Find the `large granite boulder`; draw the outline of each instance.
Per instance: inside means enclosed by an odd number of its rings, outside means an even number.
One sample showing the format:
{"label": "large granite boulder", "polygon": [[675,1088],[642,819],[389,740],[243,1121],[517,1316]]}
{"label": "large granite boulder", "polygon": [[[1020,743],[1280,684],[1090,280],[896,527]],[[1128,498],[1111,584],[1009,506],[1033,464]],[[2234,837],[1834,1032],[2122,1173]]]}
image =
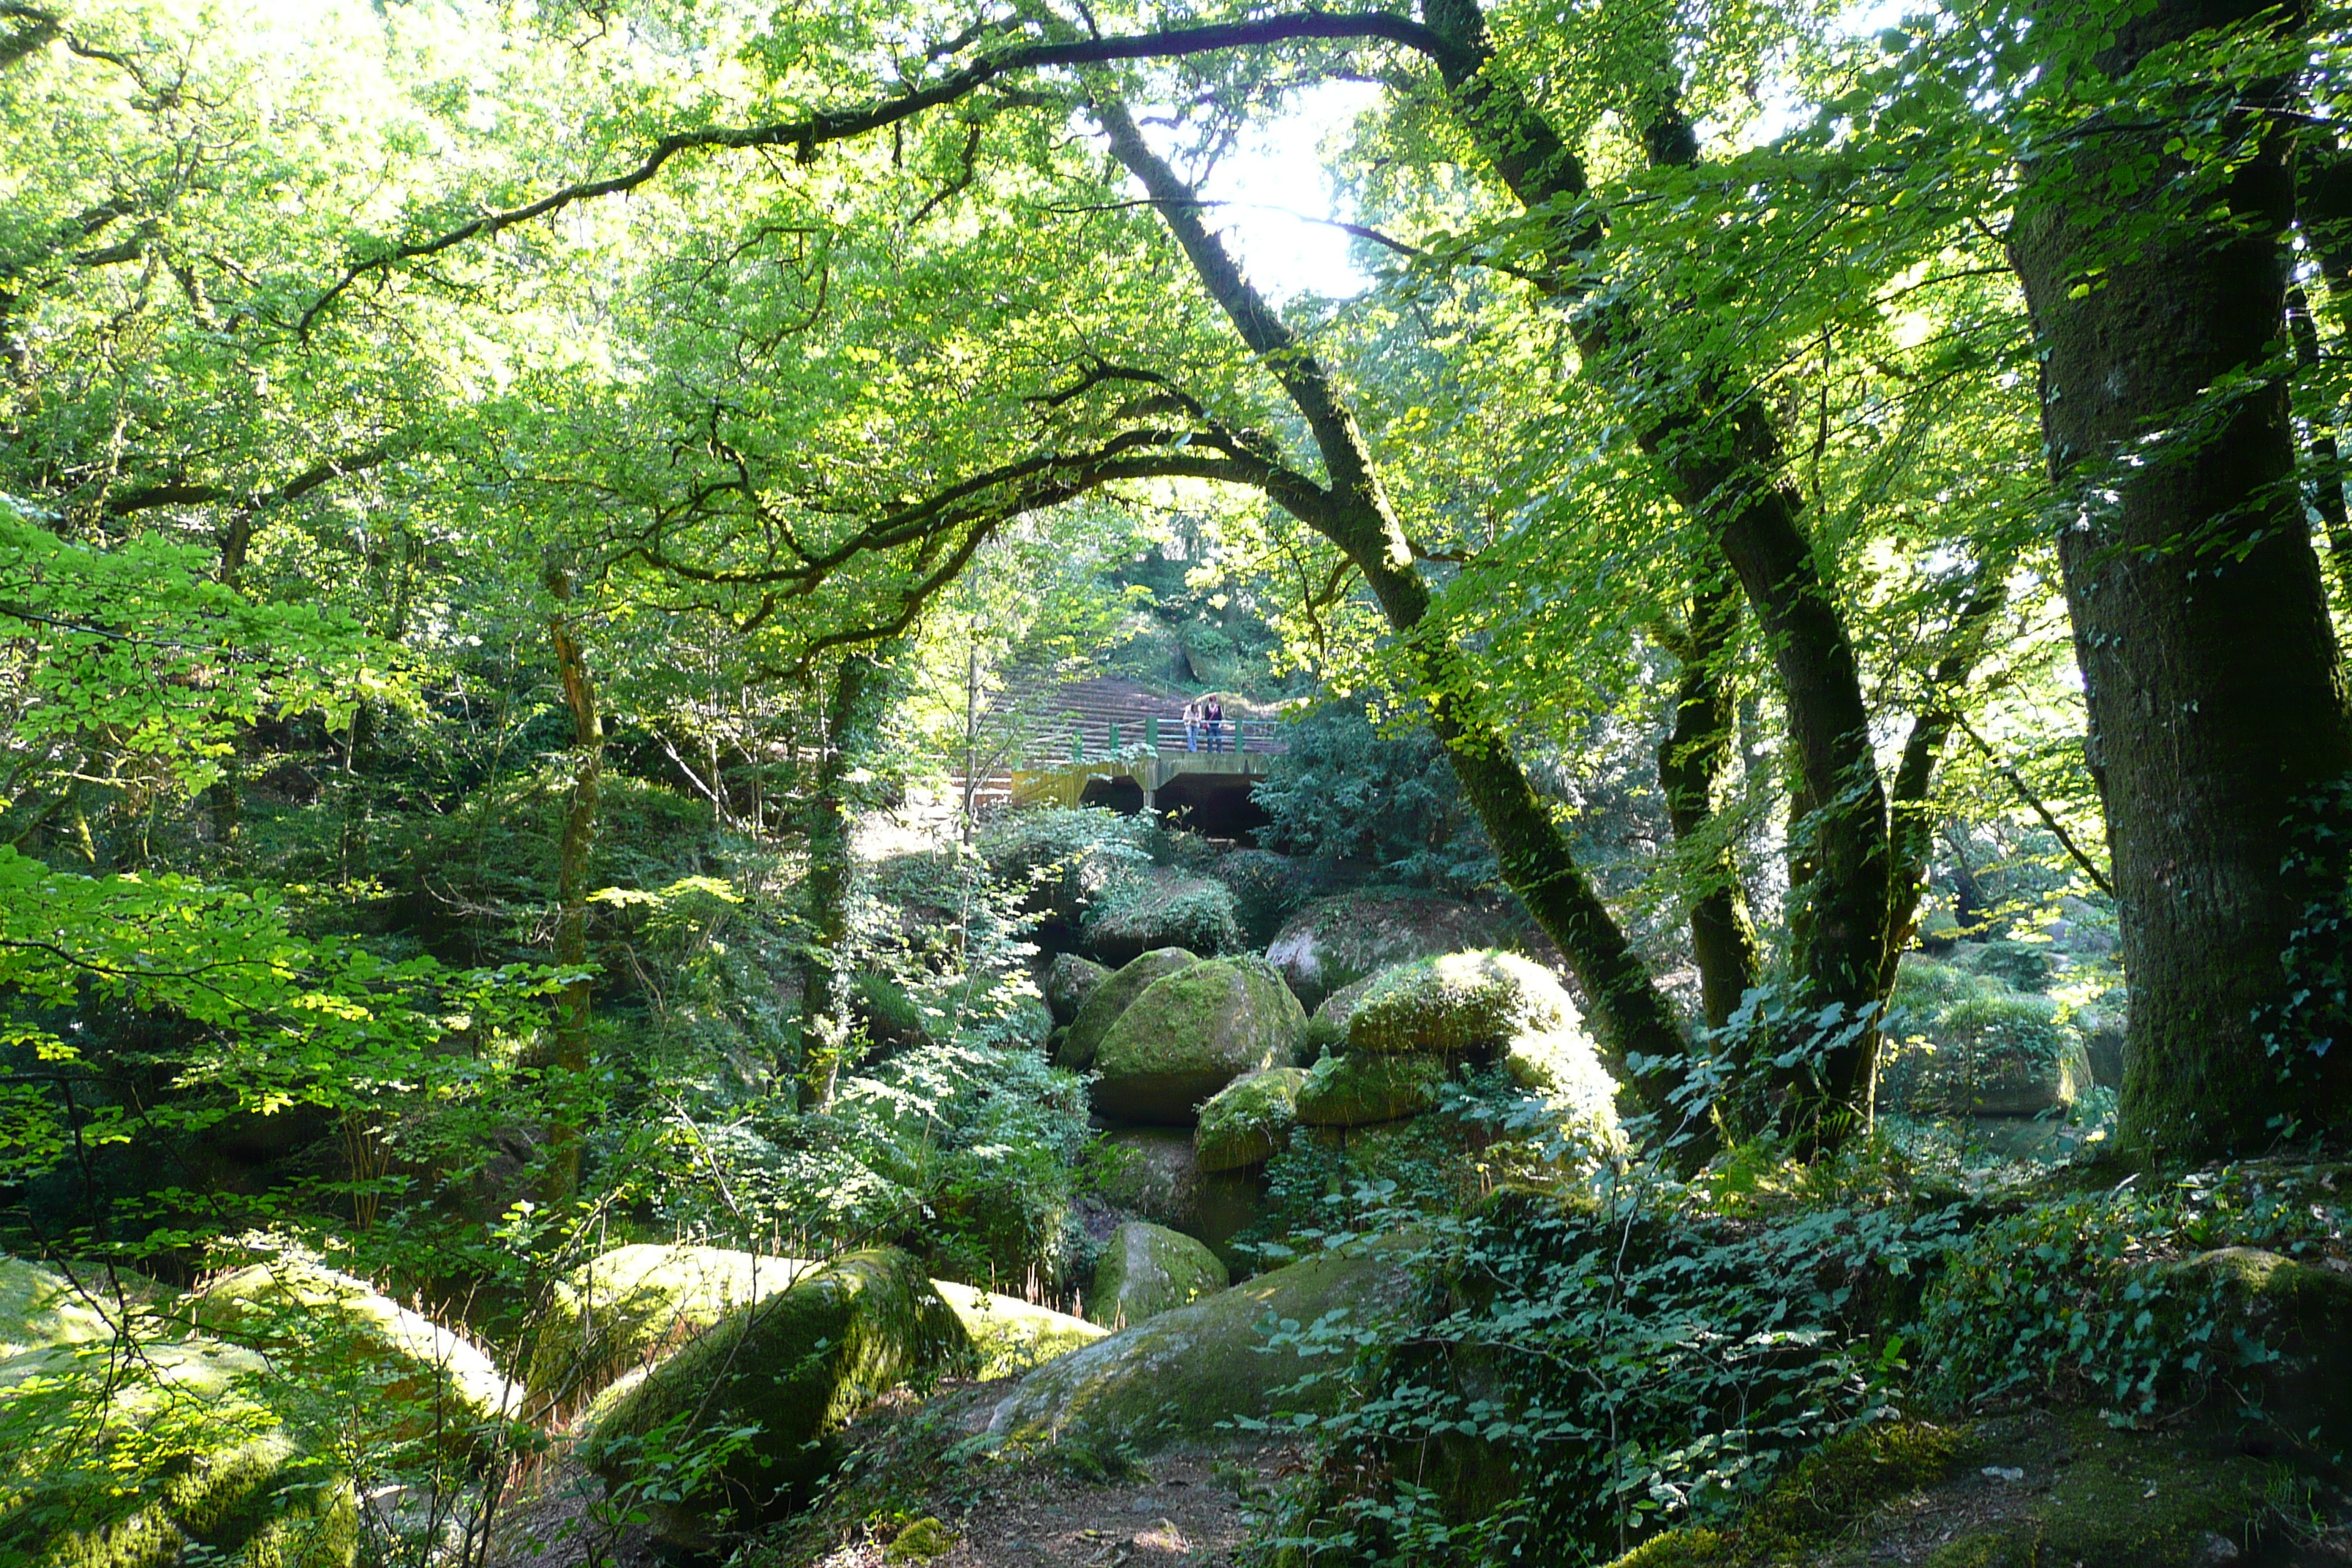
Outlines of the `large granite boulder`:
{"label": "large granite boulder", "polygon": [[1087,1307],[1091,1321],[1112,1330],[1122,1329],[1228,1288],[1231,1279],[1225,1265],[1200,1240],[1168,1228],[1139,1220],[1119,1225],[1105,1247]]}
{"label": "large granite boulder", "polygon": [[1265,953],[1306,1007],[1314,1008],[1332,993],[1392,965],[1427,956],[1474,948],[1517,947],[1525,941],[1521,926],[1503,911],[1431,893],[1360,890],[1316,901],[1286,921]]}
{"label": "large granite boulder", "polygon": [[1310,1015],[1307,1040],[1307,1050],[1316,1053],[1344,1048],[1355,1008],[1379,976],[1375,974],[1361,978],[1331,993],[1317,1005]]}
{"label": "large granite boulder", "polygon": [[1532,961],[1514,952],[1484,950],[1459,952],[1421,959],[1381,973],[1356,1004],[1348,1024],[1348,1043],[1351,1051],[1429,1054],[1452,1057],[1487,1056],[1502,1051],[1515,1037],[1549,1034],[1573,1026],[1581,1016],[1558,978]]}
{"label": "large granite boulder", "polygon": [[1057,1065],[1074,1071],[1086,1071],[1093,1065],[1100,1042],[1137,997],[1154,982],[1201,962],[1195,952],[1171,946],[1145,952],[1097,984],[1076,1011],[1064,1038]]}
{"label": "large granite boulder", "polygon": [[1435,1107],[1451,1069],[1444,1058],[1426,1055],[1351,1051],[1322,1058],[1306,1075],[1296,1099],[1297,1121],[1307,1125],[1348,1128],[1385,1122],[1418,1115]]}
{"label": "large granite boulder", "polygon": [[1261,1218],[1267,1198],[1255,1171],[1209,1172],[1202,1169],[1190,1129],[1148,1127],[1117,1130],[1106,1135],[1115,1166],[1099,1182],[1100,1195],[1117,1209],[1203,1241],[1229,1268],[1237,1271],[1246,1268],[1246,1258],[1233,1246],[1234,1238]]}
{"label": "large granite boulder", "polygon": [[1195,1133],[1195,1148],[1202,1169],[1212,1172],[1246,1169],[1263,1164],[1283,1147],[1297,1119],[1297,1096],[1307,1074],[1297,1068],[1281,1067],[1243,1076],[1212,1097],[1202,1108]]}
{"label": "large granite boulder", "polygon": [[2071,1107],[2094,1082],[2093,1066],[2081,1030],[2060,1002],[2013,987],[1999,977],[1976,974],[1949,965],[1906,958],[1887,1010],[1885,1051],[1878,1081],[1880,1109],[1919,1116],[2023,1118],[2055,1113]]}
{"label": "large granite boulder", "polygon": [[984,1380],[1019,1375],[1104,1336],[1108,1331],[1095,1323],[1014,1298],[983,1291],[971,1286],[934,1279],[932,1285],[956,1316],[972,1343],[975,1376]]}
{"label": "large granite boulder", "polygon": [[1103,1037],[1095,1058],[1094,1106],[1098,1113],[1121,1120],[1160,1125],[1192,1125],[1202,1104],[1240,1075],[1293,1062],[1303,1044],[1307,1019],[1297,1000],[1271,971],[1254,960],[1219,960],[1191,965],[1153,983],[1133,1000]]}
{"label": "large granite boulder", "polygon": [[[348,1568],[357,1556],[356,1500],[341,1467],[303,1441],[268,1395],[284,1387],[263,1355],[197,1334],[156,1337],[165,1320],[142,1313],[119,1322],[79,1297],[62,1275],[19,1259],[0,1258],[0,1414],[8,1439],[0,1447],[0,1562],[80,1568],[170,1568],[196,1560],[266,1563],[276,1568]],[[136,1354],[116,1353],[135,1339]]]}
{"label": "large granite boulder", "polygon": [[1169,868],[1147,867],[1124,870],[1111,878],[1091,899],[1083,920],[1086,945],[1096,957],[1108,963],[1120,964],[1156,948],[1178,946],[1206,954],[1237,952],[1244,945],[1233,892],[1223,883]]}
{"label": "large granite boulder", "polygon": [[827,1437],[880,1395],[903,1383],[971,1367],[973,1349],[961,1323],[911,1256],[895,1247],[845,1254],[773,1296],[737,1309],[596,1412],[580,1451],[614,1495],[647,1509],[662,1535],[688,1544],[707,1542],[717,1529],[770,1521],[790,1509],[834,1461]]}
{"label": "large granite boulder", "polygon": [[1416,1239],[1392,1237],[1302,1260],[1142,1322],[1033,1372],[995,1408],[989,1430],[1013,1442],[1082,1441],[1097,1447],[1147,1452],[1180,1442],[1259,1441],[1234,1428],[1237,1419],[1271,1419],[1284,1413],[1325,1415],[1338,1410],[1347,1394],[1346,1356],[1293,1347],[1267,1350],[1267,1325],[1393,1325],[1404,1320],[1418,1293],[1408,1262],[1420,1247]]}
{"label": "large granite boulder", "polygon": [[290,1251],[278,1254],[210,1282],[184,1303],[188,1319],[222,1341],[265,1353],[278,1373],[362,1415],[373,1437],[380,1441],[430,1444],[455,1452],[488,1455],[501,1444],[503,1425],[523,1415],[524,1391],[509,1384],[484,1351],[469,1340],[401,1305],[366,1283]]}
{"label": "large granite boulder", "polygon": [[562,1413],[579,1408],[615,1380],[711,1328],[730,1312],[782,1291],[818,1267],[811,1261],[708,1247],[639,1244],[615,1248],[573,1269],[554,1286],[533,1347],[526,1378],[535,1406]]}
{"label": "large granite boulder", "polygon": [[1073,1023],[1087,1001],[1113,973],[1101,964],[1075,954],[1065,953],[1056,956],[1044,973],[1040,989],[1057,1026],[1066,1026]]}

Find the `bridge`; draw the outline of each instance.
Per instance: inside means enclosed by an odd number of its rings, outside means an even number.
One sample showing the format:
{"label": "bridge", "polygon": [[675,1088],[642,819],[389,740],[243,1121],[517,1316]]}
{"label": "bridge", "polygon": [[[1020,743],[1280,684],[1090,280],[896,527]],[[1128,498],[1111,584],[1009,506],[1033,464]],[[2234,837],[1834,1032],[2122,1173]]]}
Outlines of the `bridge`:
{"label": "bridge", "polygon": [[994,718],[1014,735],[1011,763],[980,783],[975,805],[1104,805],[1124,813],[1185,811],[1202,830],[1223,835],[1245,832],[1265,819],[1250,793],[1268,773],[1270,759],[1288,750],[1285,725],[1251,703],[1228,703],[1220,751],[1211,752],[1205,733],[1198,750],[1189,750],[1181,715],[1188,698],[1108,677],[1058,683],[1043,680],[1015,683],[996,700]]}

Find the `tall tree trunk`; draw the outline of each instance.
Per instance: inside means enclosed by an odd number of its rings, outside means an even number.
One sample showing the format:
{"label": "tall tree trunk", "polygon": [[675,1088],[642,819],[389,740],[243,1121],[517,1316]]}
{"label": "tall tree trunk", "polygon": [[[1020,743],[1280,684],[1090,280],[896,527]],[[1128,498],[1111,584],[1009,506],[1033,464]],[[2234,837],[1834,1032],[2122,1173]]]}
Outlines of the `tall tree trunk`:
{"label": "tall tree trunk", "polygon": [[[1740,619],[1738,592],[1727,583],[1704,585],[1694,599],[1688,621],[1670,648],[1680,661],[1672,728],[1657,750],[1658,773],[1671,827],[1677,841],[1687,842],[1706,830],[1714,815],[1715,793],[1730,759],[1736,719],[1722,671]],[[1756,941],[1729,842],[1722,841],[1690,872],[1699,882],[1688,915],[1706,1021],[1715,1029],[1726,1026],[1759,977]]]}
{"label": "tall tree trunk", "polygon": [[[1429,703],[1432,727],[1496,853],[1502,876],[1577,973],[1598,1039],[1651,1110],[1672,1131],[1684,1123],[1675,1098],[1687,1067],[1688,1045],[1672,1008],[1592,885],[1501,732],[1475,702],[1475,683],[1460,678],[1458,651],[1432,634],[1426,623],[1431,596],[1355,418],[1319,362],[1243,276],[1223,247],[1201,220],[1194,195],[1148,146],[1123,105],[1098,100],[1096,111],[1115,153],[1144,186],[1211,296],[1226,312],[1244,342],[1280,381],[1307,426],[1330,479],[1327,489],[1297,477],[1274,499],[1339,547],[1362,574],[1391,628],[1412,647],[1417,669],[1414,694]],[[1713,1133],[1704,1127],[1682,1148],[1686,1158],[1698,1154]]]}
{"label": "tall tree trunk", "polygon": [[826,709],[826,732],[809,803],[806,832],[810,862],[807,882],[811,938],[808,977],[803,994],[799,1096],[803,1109],[824,1109],[831,1104],[850,1037],[849,907],[854,883],[853,842],[855,805],[848,782],[869,750],[887,688],[880,659],[873,653],[854,650],[841,658]]}
{"label": "tall tree trunk", "polygon": [[[564,703],[572,721],[572,781],[559,842],[557,906],[552,960],[560,966],[583,969],[587,964],[587,903],[590,861],[598,826],[603,736],[594,690],[571,614],[574,587],[570,572],[551,564],[543,580],[557,606],[551,619],[551,633]],[[593,983],[584,975],[567,984],[556,996],[551,1044],[543,1063],[554,1071],[556,1110],[550,1125],[547,1194],[559,1202],[577,1189],[582,1135],[575,1116],[568,1108],[590,1068],[590,1026]]]}
{"label": "tall tree trunk", "polygon": [[[1802,521],[1803,499],[1783,480],[1779,436],[1756,394],[1719,369],[1694,379],[1683,361],[1654,368],[1644,356],[1643,331],[1622,303],[1591,300],[1578,259],[1601,238],[1598,217],[1554,237],[1549,291],[1577,310],[1570,321],[1585,373],[1633,420],[1634,434],[1679,504],[1704,525],[1736,574],[1754,611],[1782,689],[1798,778],[1813,807],[1806,826],[1811,866],[1794,960],[1802,1012],[1836,1008],[1835,1043],[1784,1087],[1784,1119],[1811,1140],[1832,1141],[1869,1120],[1878,1037],[1871,1020],[1882,994],[1893,874],[1885,793],[1877,770],[1856,655]],[[1589,190],[1581,163],[1515,85],[1494,68],[1494,53],[1478,0],[1423,0],[1425,20],[1450,46],[1437,60],[1460,121],[1515,195],[1529,212],[1575,213]],[[1668,103],[1643,130],[1652,162],[1671,166],[1696,162],[1696,138]]]}
{"label": "tall tree trunk", "polygon": [[[2105,806],[2131,994],[2122,1115],[2126,1140],[2147,1152],[2193,1158],[2265,1144],[2274,1119],[2316,1109],[2266,1053],[2260,1017],[2285,999],[2281,959],[2302,904],[2284,875],[2290,815],[2319,786],[2352,770],[2352,726],[2317,561],[2301,511],[2285,386],[2269,362],[2283,334],[2293,175],[2275,132],[2213,193],[2173,196],[2202,178],[2164,151],[2173,128],[2134,86],[2108,87],[2161,45],[2259,14],[2255,0],[2158,0],[2083,71],[2048,62],[2048,88],[2130,106],[2124,117],[2090,113],[2071,141],[2042,148],[2028,164],[2010,242],[2042,357],[2042,425],[2052,477],[2070,501],[2058,548],[2088,709],[2091,762]],[[2086,18],[2054,10],[2036,37],[2064,37]],[[2260,135],[2258,105],[2242,109],[2240,131]],[[2228,221],[2210,216],[2213,195],[2227,203]]]}

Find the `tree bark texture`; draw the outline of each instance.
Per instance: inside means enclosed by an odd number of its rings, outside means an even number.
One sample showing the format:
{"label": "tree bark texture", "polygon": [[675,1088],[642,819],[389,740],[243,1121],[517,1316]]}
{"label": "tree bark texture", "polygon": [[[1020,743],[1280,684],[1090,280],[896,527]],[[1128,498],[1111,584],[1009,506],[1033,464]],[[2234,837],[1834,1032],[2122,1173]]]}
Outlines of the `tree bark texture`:
{"label": "tree bark texture", "polygon": [[[1670,826],[1677,841],[1687,842],[1706,830],[1714,815],[1714,796],[1731,757],[1736,718],[1721,669],[1740,623],[1738,593],[1730,584],[1706,584],[1694,598],[1689,621],[1672,648],[1680,662],[1672,728],[1658,748],[1657,767]],[[1756,942],[1737,867],[1726,840],[1692,870],[1700,886],[1689,910],[1689,927],[1706,1018],[1710,1027],[1722,1028],[1759,979]]]}
{"label": "tree bark texture", "polygon": [[[1570,321],[1586,374],[1633,420],[1634,434],[1678,503],[1703,525],[1734,571],[1755,613],[1784,694],[1790,745],[1811,811],[1803,826],[1811,867],[1795,963],[1801,1009],[1838,1006],[1847,1018],[1868,1016],[1881,997],[1893,882],[1888,819],[1853,647],[1802,521],[1803,500],[1781,480],[1782,453],[1770,416],[1751,390],[1720,374],[1682,387],[1680,364],[1654,369],[1644,360],[1640,326],[1622,305],[1589,302],[1575,257],[1599,241],[1598,218],[1583,221],[1555,237],[1551,292],[1579,308]],[[1448,46],[1437,60],[1462,123],[1523,206],[1532,212],[1572,213],[1589,191],[1582,165],[1522,93],[1494,68],[1493,48],[1477,0],[1424,0],[1424,18]],[[1866,1126],[1874,1089],[1876,1033],[1865,1026],[1789,1084],[1788,1121],[1815,1137],[1837,1135],[1822,1120]],[[1654,157],[1667,163],[1695,161],[1696,142],[1671,111],[1644,135]]]}
{"label": "tree bark texture", "polygon": [[[2289,818],[2316,789],[2352,770],[2352,726],[2318,563],[2301,510],[2286,389],[2273,363],[2284,337],[2292,170],[2275,138],[2219,192],[2234,223],[2215,222],[2203,195],[2165,214],[2166,186],[2195,177],[2162,151],[2169,125],[2125,85],[2128,115],[2093,117],[2081,134],[2030,162],[2010,242],[2042,356],[2042,423],[2050,471],[2067,501],[2057,541],[2089,718],[2090,763],[2103,795],[2131,996],[2122,1115],[2126,1140],[2148,1152],[2193,1158],[2265,1145],[2277,1118],[2316,1110],[2266,1052],[2261,1016],[2284,1002],[2282,956],[2303,903],[2288,875]],[[2094,71],[2118,79],[2157,46],[2257,14],[2255,4],[2161,0],[2095,63]]]}

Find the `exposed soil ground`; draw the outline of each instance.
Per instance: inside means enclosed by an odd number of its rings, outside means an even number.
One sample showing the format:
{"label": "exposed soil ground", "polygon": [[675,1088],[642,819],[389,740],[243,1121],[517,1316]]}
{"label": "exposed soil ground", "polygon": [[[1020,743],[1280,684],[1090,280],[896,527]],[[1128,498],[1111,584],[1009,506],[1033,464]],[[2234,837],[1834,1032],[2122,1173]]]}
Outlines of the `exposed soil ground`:
{"label": "exposed soil ground", "polygon": [[[853,1459],[816,1506],[765,1537],[745,1560],[765,1568],[895,1568],[911,1563],[935,1568],[1229,1568],[1247,1535],[1255,1506],[1303,1460],[1294,1447],[1241,1443],[1223,1450],[1192,1449],[1132,1458],[1067,1448],[1020,1455],[989,1452],[978,1440],[996,1403],[1013,1385],[1007,1381],[949,1384],[923,1402],[903,1394],[890,1398],[843,1435]],[[594,1478],[557,1463],[510,1505],[491,1558],[493,1568],[677,1568],[680,1554],[663,1549],[646,1528],[599,1522]],[[949,1541],[943,1553],[889,1557],[890,1547],[924,1520],[937,1521],[907,1542]]]}

